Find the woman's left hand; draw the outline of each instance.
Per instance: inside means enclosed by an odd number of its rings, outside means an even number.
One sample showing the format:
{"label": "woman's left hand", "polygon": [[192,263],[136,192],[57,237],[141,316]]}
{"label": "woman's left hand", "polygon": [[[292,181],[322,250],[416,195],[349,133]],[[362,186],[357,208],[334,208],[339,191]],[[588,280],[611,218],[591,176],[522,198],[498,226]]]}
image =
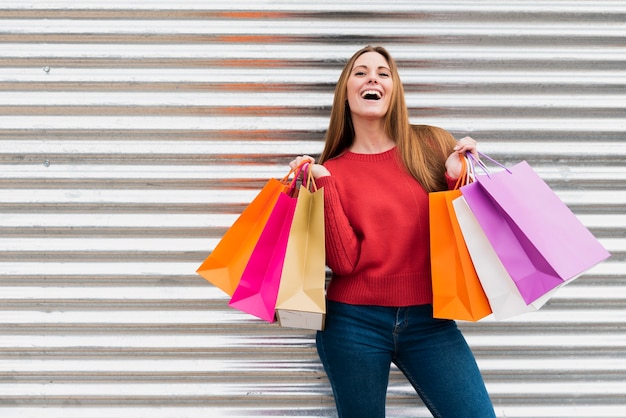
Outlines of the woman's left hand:
{"label": "woman's left hand", "polygon": [[468,152],[472,154],[478,159],[477,143],[472,137],[464,137],[458,141],[454,148],[454,152],[450,154],[445,163],[446,170],[449,177],[455,179],[460,176],[462,168],[461,158]]}

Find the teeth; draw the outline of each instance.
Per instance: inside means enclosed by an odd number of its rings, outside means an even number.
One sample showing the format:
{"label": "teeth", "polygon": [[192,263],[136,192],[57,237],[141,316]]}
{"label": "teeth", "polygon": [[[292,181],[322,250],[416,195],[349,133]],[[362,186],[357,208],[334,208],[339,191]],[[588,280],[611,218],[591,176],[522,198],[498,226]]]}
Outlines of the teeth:
{"label": "teeth", "polygon": [[366,99],[373,99],[377,100],[381,98],[381,94],[379,91],[375,90],[367,90],[362,93],[362,97]]}

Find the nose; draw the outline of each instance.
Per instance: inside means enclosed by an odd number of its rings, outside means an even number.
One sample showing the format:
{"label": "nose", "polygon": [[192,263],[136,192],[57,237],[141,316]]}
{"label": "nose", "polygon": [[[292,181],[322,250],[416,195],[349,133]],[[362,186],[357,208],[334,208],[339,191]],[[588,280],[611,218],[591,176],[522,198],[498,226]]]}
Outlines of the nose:
{"label": "nose", "polygon": [[378,79],[376,74],[370,74],[368,77],[367,83],[370,84],[376,84],[378,83]]}

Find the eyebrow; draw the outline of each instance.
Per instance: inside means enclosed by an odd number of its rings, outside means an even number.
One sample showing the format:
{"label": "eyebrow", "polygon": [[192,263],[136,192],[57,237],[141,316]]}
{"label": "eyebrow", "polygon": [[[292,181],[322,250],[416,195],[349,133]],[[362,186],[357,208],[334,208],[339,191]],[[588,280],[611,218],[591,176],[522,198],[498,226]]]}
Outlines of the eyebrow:
{"label": "eyebrow", "polygon": [[[366,65],[362,64],[360,65],[354,66],[352,70],[354,70],[358,68],[370,68]],[[389,70],[390,72],[390,68],[386,66],[380,66],[376,68],[378,69],[382,69]]]}

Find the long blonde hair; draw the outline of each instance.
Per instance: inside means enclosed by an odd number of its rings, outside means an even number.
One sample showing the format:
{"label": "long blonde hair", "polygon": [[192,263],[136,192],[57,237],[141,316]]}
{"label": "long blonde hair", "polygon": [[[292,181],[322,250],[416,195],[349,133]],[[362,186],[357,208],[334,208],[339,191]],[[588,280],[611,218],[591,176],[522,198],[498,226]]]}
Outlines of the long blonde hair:
{"label": "long blonde hair", "polygon": [[353,144],[355,134],[350,111],[347,102],[347,83],[356,60],[362,55],[368,52],[377,52],[385,58],[389,66],[393,83],[389,110],[385,116],[385,130],[387,135],[395,141],[403,164],[412,176],[428,191],[446,190],[447,186],[445,179],[445,160],[452,151],[456,141],[453,136],[444,129],[425,125],[413,125],[409,123],[408,110],[405,102],[404,91],[399,75],[396,63],[386,49],[380,46],[366,46],[354,54],[348,61],[344,67],[336,85],[328,130],[326,133],[324,149],[319,160],[321,164],[341,154]]}

